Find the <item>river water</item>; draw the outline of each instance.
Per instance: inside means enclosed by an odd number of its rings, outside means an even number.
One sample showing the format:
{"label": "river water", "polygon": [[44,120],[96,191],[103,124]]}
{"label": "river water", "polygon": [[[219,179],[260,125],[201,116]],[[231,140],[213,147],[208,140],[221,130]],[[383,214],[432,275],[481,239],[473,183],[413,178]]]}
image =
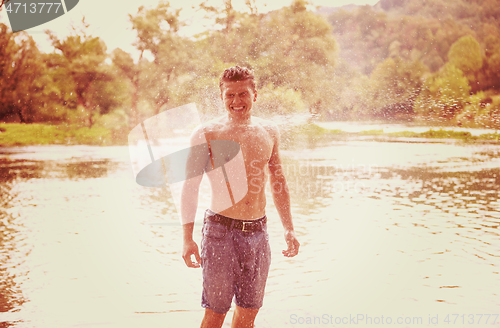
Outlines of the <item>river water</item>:
{"label": "river water", "polygon": [[[403,327],[433,326],[474,327],[500,327],[500,294],[500,146],[473,144],[451,141],[429,142],[378,142],[363,140],[337,140],[321,145],[312,144],[306,149],[283,150],[284,166],[291,192],[294,222],[301,247],[299,255],[291,259],[281,256],[281,250],[285,248],[281,225],[272,201],[268,199],[269,232],[273,257],[263,306],[256,320],[256,327],[343,327],[388,326]],[[35,146],[0,149],[0,243],[0,327],[198,327],[203,315],[201,305],[201,270],[186,268],[181,258],[181,228],[169,188],[141,188],[134,180],[127,147]],[[201,191],[198,220],[210,201],[205,186]],[[197,220],[194,236],[199,243],[201,224]],[[229,327],[231,312],[224,327]]]}

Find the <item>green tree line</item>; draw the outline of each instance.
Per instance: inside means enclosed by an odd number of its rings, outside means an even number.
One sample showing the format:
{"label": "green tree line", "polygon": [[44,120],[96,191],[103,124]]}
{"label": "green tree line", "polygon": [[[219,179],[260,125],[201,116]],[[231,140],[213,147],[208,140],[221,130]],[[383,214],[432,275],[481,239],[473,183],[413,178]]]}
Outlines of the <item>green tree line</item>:
{"label": "green tree line", "polygon": [[240,12],[234,9],[230,0],[224,0],[219,7],[203,2],[199,6],[214,23],[215,27],[193,37],[186,37],[180,32],[187,23],[180,20],[180,10],[163,1],[153,8],[139,7],[137,13],[128,17],[137,36],[133,44],[142,55],[135,62],[130,54],[120,49],[109,52],[102,39],[87,34],[87,24],[62,40],[47,30],[54,49],[53,53],[44,53],[38,50],[32,38],[25,32],[12,33],[6,25],[0,23],[0,121],[29,123],[42,122],[128,130],[145,119],[162,111],[190,102],[196,102],[200,111],[211,114],[220,110],[218,78],[224,68],[234,65],[249,66],[257,72],[259,98],[256,115],[294,114],[312,112],[324,120],[351,119],[419,120],[498,127],[500,114],[499,80],[500,58],[500,29],[497,22],[498,0],[451,1],[383,0],[373,7],[363,6],[350,10],[336,9],[322,13],[303,0],[293,0],[289,6],[265,14],[259,13],[254,1],[246,0],[248,11]]}
{"label": "green tree line", "polygon": [[462,125],[477,125],[498,128],[500,124],[500,25],[500,0],[476,0],[472,1],[452,0],[423,1],[419,0],[382,0],[373,7],[363,6],[350,10],[341,9],[328,12],[327,17],[340,48],[340,61],[348,82],[341,86],[341,96],[337,99],[338,107],[329,109],[326,116],[332,119],[368,117],[392,120],[397,119],[419,120],[434,123],[446,123]]}

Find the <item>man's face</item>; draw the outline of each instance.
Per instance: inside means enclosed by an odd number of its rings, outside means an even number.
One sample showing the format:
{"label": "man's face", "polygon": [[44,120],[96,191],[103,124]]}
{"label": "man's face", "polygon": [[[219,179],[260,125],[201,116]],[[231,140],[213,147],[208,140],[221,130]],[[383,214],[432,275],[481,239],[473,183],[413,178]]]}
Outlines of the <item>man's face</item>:
{"label": "man's face", "polygon": [[244,116],[249,115],[253,104],[257,98],[257,93],[253,90],[251,82],[248,79],[243,81],[232,81],[224,82],[222,88],[221,94],[221,98],[224,104],[226,109],[231,115]]}

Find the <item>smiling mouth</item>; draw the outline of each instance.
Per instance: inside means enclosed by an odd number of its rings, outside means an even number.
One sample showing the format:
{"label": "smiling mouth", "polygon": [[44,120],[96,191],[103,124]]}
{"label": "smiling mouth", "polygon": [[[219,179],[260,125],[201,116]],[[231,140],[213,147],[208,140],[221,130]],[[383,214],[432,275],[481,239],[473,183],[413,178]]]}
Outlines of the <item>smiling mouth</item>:
{"label": "smiling mouth", "polygon": [[242,107],[233,107],[231,108],[235,111],[241,111],[245,109],[245,106],[240,106]]}

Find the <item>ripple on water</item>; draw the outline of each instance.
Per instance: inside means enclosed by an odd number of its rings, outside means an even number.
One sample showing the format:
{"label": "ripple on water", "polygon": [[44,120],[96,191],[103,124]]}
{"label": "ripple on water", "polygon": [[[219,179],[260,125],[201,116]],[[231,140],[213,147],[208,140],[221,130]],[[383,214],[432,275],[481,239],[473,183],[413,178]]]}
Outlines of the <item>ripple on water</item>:
{"label": "ripple on water", "polygon": [[[488,312],[500,308],[499,292],[500,172],[498,168],[481,169],[498,156],[475,155],[479,151],[490,151],[479,146],[440,145],[436,148],[420,144],[403,145],[357,142],[320,148],[306,152],[307,160],[299,150],[285,153],[296,230],[302,244],[300,256],[293,259],[284,258],[280,253],[285,247],[279,215],[268,197],[268,216],[273,260],[266,291],[265,307],[261,311],[260,327],[282,327],[292,313],[303,311],[316,315],[327,313],[347,314],[362,311],[401,314],[416,308],[427,313],[473,309],[479,304]],[[0,171],[5,180],[0,183],[12,206],[0,209],[2,231],[12,237],[2,242],[0,267],[1,295],[7,298],[5,309],[13,311],[20,318],[38,319],[41,327],[56,326],[57,312],[67,310],[64,326],[89,325],[105,322],[114,327],[121,327],[126,318],[140,326],[154,313],[162,313],[161,320],[150,319],[151,328],[181,318],[196,325],[202,314],[200,306],[201,278],[200,271],[186,269],[180,258],[181,230],[179,225],[160,225],[152,223],[177,223],[175,206],[167,189],[148,189],[134,185],[126,155],[107,156],[100,147],[70,150],[71,155],[65,155],[63,149],[52,151],[60,155],[55,159],[35,153],[2,159]],[[332,174],[291,168],[313,163],[331,169]],[[199,215],[210,201],[204,189],[200,198]],[[478,156],[482,158],[480,169],[468,170]],[[200,241],[200,226],[195,224],[195,239]],[[444,164],[453,157],[453,167]],[[85,316],[74,309],[86,309]],[[117,309],[111,309],[108,304],[117,304]]]}

